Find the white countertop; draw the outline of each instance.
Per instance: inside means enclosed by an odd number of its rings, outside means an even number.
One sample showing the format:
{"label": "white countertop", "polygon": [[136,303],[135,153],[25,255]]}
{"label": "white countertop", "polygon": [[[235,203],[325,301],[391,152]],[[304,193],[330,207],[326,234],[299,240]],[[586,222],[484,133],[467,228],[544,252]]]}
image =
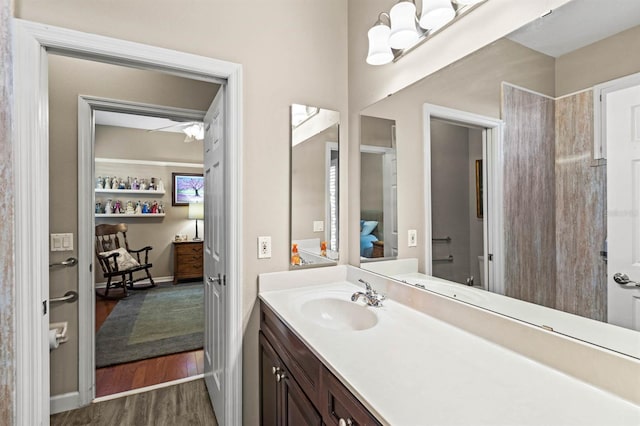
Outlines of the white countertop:
{"label": "white countertop", "polygon": [[363,289],[346,281],[281,290],[261,291],[260,297],[310,348],[382,423],[396,426],[433,425],[640,425],[640,407],[558,371],[387,298],[381,308],[371,308],[378,317],[378,323],[370,329],[358,331],[333,330],[318,325],[304,316],[300,309],[301,303],[317,294],[349,300],[352,293]]}

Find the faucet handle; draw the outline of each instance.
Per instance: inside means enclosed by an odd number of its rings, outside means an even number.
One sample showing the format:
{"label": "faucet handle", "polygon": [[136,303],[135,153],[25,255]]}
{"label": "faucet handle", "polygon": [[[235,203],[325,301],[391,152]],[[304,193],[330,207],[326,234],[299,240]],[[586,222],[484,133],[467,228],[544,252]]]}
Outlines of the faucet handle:
{"label": "faucet handle", "polygon": [[373,290],[370,284],[364,280],[362,279],[358,279],[359,282],[364,284],[367,292],[372,292]]}

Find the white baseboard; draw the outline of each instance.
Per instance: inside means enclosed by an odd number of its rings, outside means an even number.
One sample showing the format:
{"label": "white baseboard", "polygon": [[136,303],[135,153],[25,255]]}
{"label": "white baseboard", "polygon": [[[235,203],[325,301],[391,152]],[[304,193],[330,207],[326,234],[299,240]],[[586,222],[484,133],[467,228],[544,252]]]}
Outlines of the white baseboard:
{"label": "white baseboard", "polygon": [[[173,282],[174,277],[172,276],[165,276],[161,277],[158,277],[154,278],[154,282],[156,283]],[[106,281],[104,282],[96,283],[95,287],[98,288],[105,288],[106,286]],[[147,279],[136,282],[136,284],[148,284],[150,283],[148,279]]]}
{"label": "white baseboard", "polygon": [[55,414],[75,409],[80,408],[80,395],[78,391],[57,395],[50,397],[50,413]]}

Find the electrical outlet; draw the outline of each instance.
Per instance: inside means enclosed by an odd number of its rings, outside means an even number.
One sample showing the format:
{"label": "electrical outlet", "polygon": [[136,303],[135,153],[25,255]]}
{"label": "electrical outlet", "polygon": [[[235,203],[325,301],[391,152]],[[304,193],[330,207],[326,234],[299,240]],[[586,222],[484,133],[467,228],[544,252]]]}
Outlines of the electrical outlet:
{"label": "electrical outlet", "polygon": [[324,230],[324,221],[314,221],[313,224],[313,232],[323,232]]}
{"label": "electrical outlet", "polygon": [[415,230],[408,230],[408,247],[416,247],[417,245],[417,231]]}
{"label": "electrical outlet", "polygon": [[271,237],[269,236],[260,236],[262,237],[258,237],[258,258],[260,259],[271,258]]}

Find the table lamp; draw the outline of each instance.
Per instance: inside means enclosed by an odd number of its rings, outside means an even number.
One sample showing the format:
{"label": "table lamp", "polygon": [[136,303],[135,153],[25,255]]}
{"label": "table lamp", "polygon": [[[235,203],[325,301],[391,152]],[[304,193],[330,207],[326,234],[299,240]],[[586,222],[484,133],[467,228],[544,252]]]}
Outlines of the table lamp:
{"label": "table lamp", "polygon": [[189,203],[188,218],[193,219],[196,221],[196,228],[195,237],[192,239],[195,241],[202,241],[198,234],[198,220],[204,219],[204,203]]}

